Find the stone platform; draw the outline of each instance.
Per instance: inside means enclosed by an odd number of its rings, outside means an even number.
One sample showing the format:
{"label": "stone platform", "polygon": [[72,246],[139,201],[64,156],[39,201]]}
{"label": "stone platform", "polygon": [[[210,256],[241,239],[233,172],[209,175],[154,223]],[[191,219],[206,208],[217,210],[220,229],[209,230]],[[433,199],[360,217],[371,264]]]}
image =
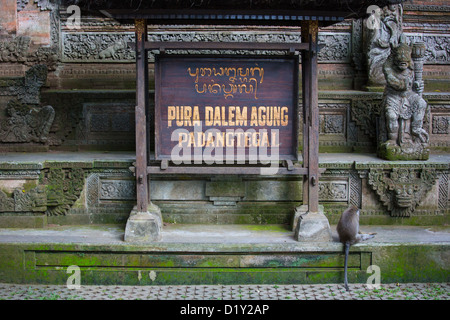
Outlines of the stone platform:
{"label": "stone platform", "polygon": [[[68,266],[79,266],[82,285],[113,285],[262,284],[298,284],[343,283],[343,246],[339,242],[333,225],[333,242],[313,243],[295,241],[291,230],[283,225],[191,225],[165,224],[161,241],[145,245],[131,245],[123,241],[124,228],[116,225],[64,226],[53,226],[37,229],[0,229],[0,283],[16,283],[65,284],[73,271],[68,270]],[[366,283],[371,273],[367,273],[367,269],[371,264],[380,267],[381,283],[434,282],[448,282],[450,278],[450,227],[377,226],[365,226],[362,231],[378,233],[375,238],[351,247],[349,263],[349,283]]]}
{"label": "stone platform", "polygon": [[[161,210],[164,223],[161,241],[143,245],[123,242],[125,223],[135,203],[135,178],[130,170],[135,156],[133,152],[49,152],[45,153],[0,153],[0,272],[0,283],[19,283],[65,284],[70,274],[66,268],[73,265],[80,268],[83,284],[153,285],[192,284],[291,284],[342,283],[344,259],[342,245],[336,241],[319,243],[295,241],[292,220],[296,208],[301,205],[302,185],[301,177],[284,175],[270,176],[153,175],[150,179],[151,199]],[[428,161],[384,161],[371,154],[330,154],[320,154],[318,165],[326,170],[320,178],[320,203],[333,231],[342,211],[351,204],[361,207],[361,223],[363,232],[377,232],[376,238],[352,247],[349,262],[349,282],[365,284],[370,275],[367,270],[370,265],[379,265],[382,283],[411,282],[448,282],[450,277],[449,186],[450,154],[433,154]],[[413,210],[402,216],[386,203],[396,186],[411,188],[417,195]]]}
{"label": "stone platform", "polygon": [[[0,153],[0,227],[44,227],[49,224],[70,225],[97,224],[125,224],[136,202],[135,178],[130,170],[136,155],[132,152],[46,152],[42,153]],[[387,161],[379,159],[373,154],[349,153],[320,153],[319,166],[326,171],[320,177],[319,200],[330,223],[336,224],[342,211],[351,204],[361,208],[361,223],[379,225],[441,225],[449,223],[450,154],[432,154],[428,161]],[[290,175],[253,176],[231,175],[191,175],[158,173],[150,176],[151,201],[160,208],[164,222],[183,224],[291,224],[295,210],[302,204],[302,177]],[[408,200],[403,197],[396,203],[396,190],[411,191]],[[150,162],[151,166],[158,166],[158,162]]]}

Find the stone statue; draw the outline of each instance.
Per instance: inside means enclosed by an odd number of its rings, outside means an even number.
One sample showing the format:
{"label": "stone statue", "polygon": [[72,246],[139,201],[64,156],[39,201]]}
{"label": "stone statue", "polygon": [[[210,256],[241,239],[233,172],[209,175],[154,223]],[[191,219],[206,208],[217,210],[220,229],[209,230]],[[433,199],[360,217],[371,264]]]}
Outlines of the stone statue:
{"label": "stone statue", "polygon": [[[379,137],[384,140],[379,143],[379,155],[383,158],[390,160],[428,160],[429,152],[428,144],[429,140],[429,136],[427,132],[423,127],[425,116],[428,109],[427,103],[422,97],[422,93],[424,89],[424,84],[418,72],[421,68],[414,68],[411,47],[403,43],[394,48],[383,66],[383,71],[386,81],[386,85],[382,105],[380,134]],[[418,73],[413,72],[416,69]]]}
{"label": "stone statue", "polygon": [[398,46],[402,37],[402,20],[403,8],[401,4],[397,5],[388,5],[375,14],[379,20],[378,24],[369,28],[365,23],[368,42],[368,50],[367,54],[368,72],[368,86],[381,86],[385,84],[385,80],[382,69],[384,64],[391,52],[391,48],[394,48]]}

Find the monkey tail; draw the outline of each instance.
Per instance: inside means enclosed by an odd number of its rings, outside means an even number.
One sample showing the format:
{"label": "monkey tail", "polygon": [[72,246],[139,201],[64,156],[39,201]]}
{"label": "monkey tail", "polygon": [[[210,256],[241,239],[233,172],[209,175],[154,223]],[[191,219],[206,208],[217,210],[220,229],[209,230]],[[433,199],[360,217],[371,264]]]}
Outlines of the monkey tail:
{"label": "monkey tail", "polygon": [[350,244],[350,242],[346,241],[344,245],[345,245],[345,253],[344,270],[344,284],[346,291],[349,291],[348,282],[347,272],[348,264],[348,259]]}

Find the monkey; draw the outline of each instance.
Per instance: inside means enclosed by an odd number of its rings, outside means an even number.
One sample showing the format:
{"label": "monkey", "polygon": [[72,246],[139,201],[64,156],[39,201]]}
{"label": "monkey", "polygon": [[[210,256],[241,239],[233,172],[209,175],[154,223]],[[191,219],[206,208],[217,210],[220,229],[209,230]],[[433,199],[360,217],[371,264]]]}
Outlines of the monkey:
{"label": "monkey", "polygon": [[344,277],[344,284],[346,291],[349,291],[347,275],[348,259],[349,252],[350,246],[358,242],[363,241],[370,239],[374,237],[376,233],[362,234],[359,229],[359,221],[360,211],[357,207],[352,205],[343,212],[341,216],[337,226],[337,230],[339,237],[339,241],[343,243],[345,247]]}

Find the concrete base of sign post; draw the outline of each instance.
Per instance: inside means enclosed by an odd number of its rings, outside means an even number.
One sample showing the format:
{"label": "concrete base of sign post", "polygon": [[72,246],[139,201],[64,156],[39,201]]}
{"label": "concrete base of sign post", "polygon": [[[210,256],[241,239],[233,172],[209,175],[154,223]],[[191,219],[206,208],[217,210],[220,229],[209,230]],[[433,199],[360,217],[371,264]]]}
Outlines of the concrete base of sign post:
{"label": "concrete base of sign post", "polygon": [[148,243],[155,242],[161,240],[162,236],[162,218],[161,213],[159,207],[153,204],[150,204],[147,212],[138,212],[136,206],[131,212],[127,222],[125,230],[124,241],[128,242],[137,243]]}
{"label": "concrete base of sign post", "polygon": [[323,206],[319,206],[319,212],[308,212],[308,205],[302,205],[296,209],[293,226],[294,234],[294,238],[296,241],[309,242],[327,242],[332,241],[332,234],[328,219],[326,217],[323,212]]}

